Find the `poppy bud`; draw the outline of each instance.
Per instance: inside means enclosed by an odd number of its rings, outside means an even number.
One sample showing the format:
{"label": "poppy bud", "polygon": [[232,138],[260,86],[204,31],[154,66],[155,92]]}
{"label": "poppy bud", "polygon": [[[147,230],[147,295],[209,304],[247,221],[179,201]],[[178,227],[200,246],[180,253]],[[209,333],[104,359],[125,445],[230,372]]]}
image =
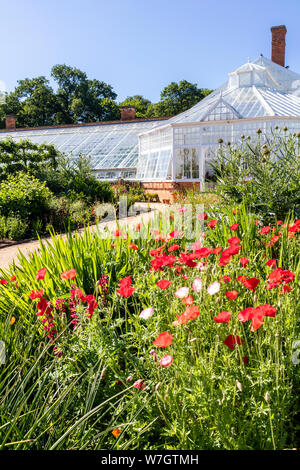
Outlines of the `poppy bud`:
{"label": "poppy bud", "polygon": [[237,380],[236,381],[236,385],[237,389],[241,392],[243,391],[243,387],[241,383]]}
{"label": "poppy bud", "polygon": [[283,130],[285,133],[288,129],[288,127],[286,126],[285,127],[284,125]]}
{"label": "poppy bud", "polygon": [[223,139],[221,138],[219,138],[218,140],[218,144],[219,142],[220,144],[223,143]]}
{"label": "poppy bud", "polygon": [[264,397],[264,398],[267,404],[268,403],[269,404],[271,400],[271,396],[270,396],[269,392],[266,392],[265,396]]}
{"label": "poppy bud", "polygon": [[262,132],[262,131],[259,127],[256,131],[257,134],[261,134]]}

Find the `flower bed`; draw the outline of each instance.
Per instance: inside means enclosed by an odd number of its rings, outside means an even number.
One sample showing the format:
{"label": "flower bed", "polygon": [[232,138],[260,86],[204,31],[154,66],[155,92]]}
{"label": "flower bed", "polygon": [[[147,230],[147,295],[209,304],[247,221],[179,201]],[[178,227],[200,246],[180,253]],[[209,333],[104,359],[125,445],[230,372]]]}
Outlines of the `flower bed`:
{"label": "flower bed", "polygon": [[297,447],[297,427],[299,372],[297,342],[300,338],[297,310],[299,264],[297,234],[300,230],[299,220],[278,221],[272,226],[263,226],[241,206],[230,208],[221,206],[194,217],[196,239],[189,240],[176,216],[185,212],[184,207],[172,215],[160,214],[154,227],[140,225],[125,235],[120,229],[104,238],[86,231],[82,236],[76,235],[64,241],[56,237],[28,260],[20,255],[20,265],[0,274],[0,337],[6,346],[6,362],[0,368],[1,405],[0,410],[0,440],[2,448],[32,449],[280,449]]}

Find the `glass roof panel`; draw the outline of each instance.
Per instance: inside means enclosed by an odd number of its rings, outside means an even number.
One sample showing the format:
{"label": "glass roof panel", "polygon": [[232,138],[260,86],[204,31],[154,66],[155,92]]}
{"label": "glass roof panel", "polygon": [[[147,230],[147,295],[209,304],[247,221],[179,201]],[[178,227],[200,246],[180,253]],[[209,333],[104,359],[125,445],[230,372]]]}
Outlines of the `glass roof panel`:
{"label": "glass roof panel", "polygon": [[80,154],[91,157],[91,163],[94,169],[130,168],[134,168],[136,164],[138,156],[138,135],[157,126],[160,120],[139,121],[112,123],[113,124],[105,123],[83,126],[76,126],[42,129],[37,129],[19,130],[9,132],[5,131],[0,131],[0,139],[4,139],[9,136],[18,141],[21,139],[28,139],[39,144],[46,143],[55,145],[59,150],[68,154],[72,154],[72,158],[76,158]]}

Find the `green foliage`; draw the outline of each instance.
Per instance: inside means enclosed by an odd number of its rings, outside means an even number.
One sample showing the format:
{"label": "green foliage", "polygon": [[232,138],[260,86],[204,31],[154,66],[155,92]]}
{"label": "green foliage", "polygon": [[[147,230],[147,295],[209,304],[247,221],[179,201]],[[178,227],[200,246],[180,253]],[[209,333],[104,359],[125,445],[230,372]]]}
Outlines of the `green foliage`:
{"label": "green foliage", "polygon": [[250,211],[258,215],[266,222],[284,218],[285,214],[292,210],[299,217],[300,205],[300,134],[289,135],[286,130],[282,132],[277,130],[271,138],[262,135],[259,129],[257,141],[252,142],[248,139],[243,139],[241,145],[221,145],[216,160],[212,165],[221,194],[229,203],[244,201]]}
{"label": "green foliage", "polygon": [[140,95],[133,95],[135,96],[130,96],[126,98],[123,102],[120,103],[120,106],[125,106],[129,105],[135,107],[135,114],[136,118],[148,118],[153,117],[154,113],[153,105],[150,100],[147,99]]}
{"label": "green foliage", "polygon": [[81,155],[75,160],[63,154],[59,154],[55,170],[52,165],[45,165],[39,168],[38,178],[46,183],[53,193],[59,196],[67,196],[71,201],[83,199],[87,202],[92,203],[96,201],[107,202],[114,202],[114,195],[111,187],[108,182],[101,182],[96,179],[93,174],[90,162],[90,158]]}
{"label": "green foliage", "polygon": [[213,90],[198,88],[197,84],[193,84],[185,80],[183,80],[178,83],[173,82],[166,86],[161,93],[161,100],[154,107],[154,115],[158,117],[169,116],[176,115],[189,109],[200,101],[208,95]]}
{"label": "green foliage", "polygon": [[23,239],[26,232],[28,228],[28,224],[23,220],[19,217],[18,217],[11,216],[6,219],[6,224],[7,236],[9,240],[11,240],[18,241]]}
{"label": "green foliage", "polygon": [[113,101],[117,96],[110,85],[98,80],[88,80],[87,75],[79,69],[64,65],[56,65],[52,68],[51,75],[58,84],[58,88],[56,96],[58,105],[58,111],[56,115],[56,121],[58,124],[69,123],[102,121],[115,119],[120,115],[117,107]]}
{"label": "green foliage", "polygon": [[10,175],[14,175],[19,172],[25,172],[37,175],[45,166],[55,170],[57,166],[57,160],[59,156],[59,152],[52,145],[40,144],[36,144],[27,139],[16,141],[12,137],[8,137],[4,140],[0,140],[0,181],[6,178]]}
{"label": "green foliage", "polygon": [[41,182],[33,176],[22,172],[20,172],[14,176],[10,176],[5,180],[0,183],[0,213],[5,216],[14,215],[20,216],[23,219],[35,219],[40,217],[47,211],[48,201],[52,194],[45,184]]}
{"label": "green foliage", "polygon": [[6,218],[5,217],[0,215],[0,240],[6,238],[7,228],[6,222]]}
{"label": "green foliage", "polygon": [[15,114],[17,117],[17,123],[18,127],[24,127],[47,126],[55,124],[55,115],[57,108],[56,98],[52,88],[50,87],[49,82],[45,77],[41,76],[36,78],[30,79],[19,80],[16,89],[6,97],[6,101],[2,109],[3,114]]}
{"label": "green foliage", "polygon": [[0,106],[0,127],[4,127],[5,115],[14,113],[17,117],[17,127],[47,126],[57,124],[69,124],[81,122],[90,122],[120,119],[120,111],[115,99],[116,95],[111,86],[102,81],[88,79],[86,74],[80,70],[66,65],[56,65],[52,68],[51,75],[58,87],[55,93],[48,81],[44,76],[29,79],[19,80],[15,90],[5,97],[5,103]]}

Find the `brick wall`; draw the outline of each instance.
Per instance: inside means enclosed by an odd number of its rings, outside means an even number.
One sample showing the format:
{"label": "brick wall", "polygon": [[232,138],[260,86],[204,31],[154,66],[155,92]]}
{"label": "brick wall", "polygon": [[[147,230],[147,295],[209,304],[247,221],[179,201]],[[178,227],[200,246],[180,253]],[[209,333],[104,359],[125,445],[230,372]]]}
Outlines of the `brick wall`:
{"label": "brick wall", "polygon": [[170,202],[170,203],[174,201],[173,192],[176,191],[182,191],[185,189],[193,189],[196,191],[200,191],[200,182],[187,182],[181,181],[183,182],[141,182],[143,188],[146,193],[154,193],[158,194],[159,200],[162,202]]}
{"label": "brick wall", "polygon": [[16,117],[12,115],[7,115],[5,118],[5,126],[7,130],[12,130],[16,129]]}
{"label": "brick wall", "polygon": [[133,106],[122,106],[121,109],[121,120],[124,121],[134,120],[135,118],[135,107]]}

